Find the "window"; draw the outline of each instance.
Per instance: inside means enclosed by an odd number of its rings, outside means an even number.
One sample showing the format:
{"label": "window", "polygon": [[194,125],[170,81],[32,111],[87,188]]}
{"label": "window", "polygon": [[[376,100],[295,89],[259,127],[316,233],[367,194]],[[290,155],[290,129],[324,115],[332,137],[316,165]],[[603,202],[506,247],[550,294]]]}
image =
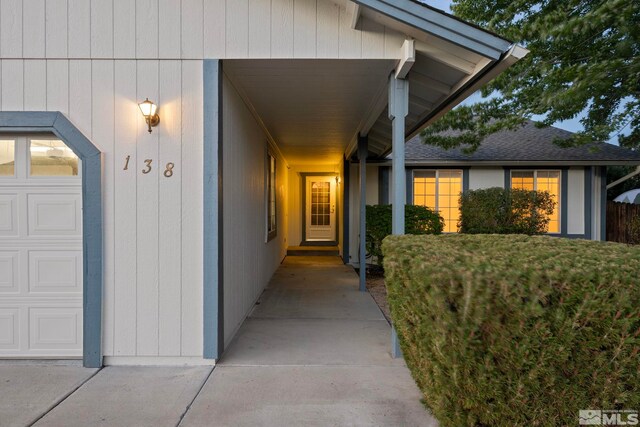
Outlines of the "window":
{"label": "window", "polygon": [[0,140],[0,176],[15,176],[15,140]]}
{"label": "window", "polygon": [[555,207],[554,212],[550,215],[550,219],[548,233],[560,233],[560,171],[540,170],[533,170],[531,171],[511,171],[511,188],[520,189],[542,191],[548,191],[555,203]]}
{"label": "window", "polygon": [[330,182],[312,182],[311,187],[311,226],[326,226],[330,225]]}
{"label": "window", "polygon": [[414,171],[413,178],[413,204],[418,205],[425,206],[438,212],[445,219],[444,232],[458,232],[459,208],[459,198],[462,191],[462,170],[433,170],[431,171]]}
{"label": "window", "polygon": [[56,139],[31,139],[29,144],[30,162],[30,176],[77,176],[79,168],[79,160],[72,150],[61,141]]}
{"label": "window", "polygon": [[276,159],[272,154],[268,153],[267,158],[266,201],[267,199],[267,216],[266,220],[267,224],[267,241],[272,239],[277,235],[276,196]]}

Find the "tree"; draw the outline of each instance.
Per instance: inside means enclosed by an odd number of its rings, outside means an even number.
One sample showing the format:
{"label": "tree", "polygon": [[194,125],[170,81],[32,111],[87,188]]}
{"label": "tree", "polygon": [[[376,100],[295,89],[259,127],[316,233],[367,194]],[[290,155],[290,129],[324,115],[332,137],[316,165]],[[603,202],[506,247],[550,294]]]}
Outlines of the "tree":
{"label": "tree", "polygon": [[[536,115],[543,115],[542,126],[573,118],[584,111],[586,115],[580,120],[585,129],[561,144],[578,145],[593,141],[605,141],[617,136],[620,145],[632,148],[640,148],[640,1],[634,0],[454,0],[452,7],[454,14],[525,46],[531,53],[482,89],[482,95],[491,97],[475,104],[458,107],[423,132],[425,142],[447,148],[465,144],[467,150],[475,150],[487,135],[503,129],[514,129],[526,119]],[[444,130],[458,131],[456,137],[439,135]]]}

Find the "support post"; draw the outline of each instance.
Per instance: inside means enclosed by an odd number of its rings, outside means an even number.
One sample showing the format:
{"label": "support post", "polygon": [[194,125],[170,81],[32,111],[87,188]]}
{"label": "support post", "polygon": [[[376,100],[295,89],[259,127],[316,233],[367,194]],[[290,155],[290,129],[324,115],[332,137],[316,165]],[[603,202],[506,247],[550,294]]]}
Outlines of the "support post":
{"label": "support post", "polygon": [[[392,122],[392,164],[393,186],[392,215],[392,235],[401,235],[405,233],[406,176],[405,163],[405,119],[408,113],[409,105],[409,84],[407,80],[399,79],[394,74],[390,76],[389,89],[389,117]],[[395,328],[392,327],[392,335],[391,339],[392,349],[392,357],[397,358],[402,357],[397,335]]]}
{"label": "support post", "polygon": [[366,162],[368,154],[368,137],[358,135],[358,148],[360,192],[360,209],[359,232],[359,290],[362,292],[366,291]]}

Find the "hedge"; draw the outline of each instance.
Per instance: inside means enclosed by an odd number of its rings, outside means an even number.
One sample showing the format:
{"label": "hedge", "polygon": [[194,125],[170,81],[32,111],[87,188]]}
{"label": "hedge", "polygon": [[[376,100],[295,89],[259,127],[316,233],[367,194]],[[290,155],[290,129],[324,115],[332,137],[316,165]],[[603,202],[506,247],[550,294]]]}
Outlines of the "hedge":
{"label": "hedge", "polygon": [[[392,205],[366,205],[366,251],[373,260],[377,261],[378,265],[382,265],[383,259],[381,247],[383,239],[392,233]],[[444,220],[438,213],[424,206],[410,205],[405,205],[405,233],[414,235],[425,234],[440,234],[444,228]]]}
{"label": "hedge", "polygon": [[522,426],[577,425],[579,409],[640,409],[640,248],[621,244],[520,235],[442,235],[438,236],[389,236],[383,242],[385,275],[392,317],[400,337],[402,351],[427,405],[442,426]]}
{"label": "hedge", "polygon": [[551,195],[545,191],[534,191],[519,189],[506,189],[497,187],[485,189],[467,191],[460,196],[460,217],[459,228],[460,232],[470,234],[526,234],[530,235],[543,234],[548,231],[549,215],[553,213],[556,204]]}

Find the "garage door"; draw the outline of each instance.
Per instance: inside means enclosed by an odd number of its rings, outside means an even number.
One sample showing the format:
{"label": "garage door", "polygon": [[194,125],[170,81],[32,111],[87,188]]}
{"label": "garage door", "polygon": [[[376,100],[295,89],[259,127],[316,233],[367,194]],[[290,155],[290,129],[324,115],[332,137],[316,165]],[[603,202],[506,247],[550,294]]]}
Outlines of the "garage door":
{"label": "garage door", "polygon": [[58,358],[82,356],[82,234],[80,161],[64,143],[52,136],[42,135],[7,137],[0,135],[0,357],[34,358],[43,357]]}

